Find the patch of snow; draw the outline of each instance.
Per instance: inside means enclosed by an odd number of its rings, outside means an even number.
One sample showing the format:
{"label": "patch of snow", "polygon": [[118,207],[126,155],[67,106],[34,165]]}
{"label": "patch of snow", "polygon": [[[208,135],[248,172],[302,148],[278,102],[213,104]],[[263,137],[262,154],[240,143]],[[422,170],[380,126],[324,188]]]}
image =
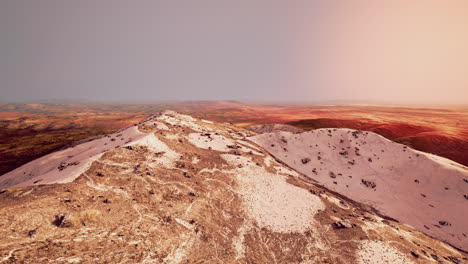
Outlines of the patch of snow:
{"label": "patch of snow", "polygon": [[[468,250],[468,238],[463,235],[468,228],[468,218],[467,201],[464,195],[468,194],[468,183],[463,181],[468,178],[468,170],[464,166],[443,158],[409,148],[371,132],[331,128],[333,129],[319,129],[296,134],[284,131],[261,134],[249,138],[286,164],[328,188],[359,202],[372,206],[382,213],[414,227],[420,231],[464,249]],[[440,221],[448,223],[441,226]]]}
{"label": "patch of snow", "polygon": [[193,130],[200,132],[207,130],[207,126],[203,127],[196,123],[197,120],[191,116],[179,114],[172,111],[165,111],[163,114],[157,117],[158,120],[169,124],[175,126],[180,126],[192,129]]}
{"label": "patch of snow", "polygon": [[[151,150],[157,153],[159,152],[163,152],[162,156],[155,159],[157,161],[157,165],[161,165],[167,168],[172,168],[175,161],[179,160],[180,154],[176,152],[170,148],[162,141],[156,137],[154,133],[149,133],[143,137],[130,143],[129,145],[138,145],[147,146]],[[151,167],[155,165],[150,164]]]}
{"label": "patch of snow", "polygon": [[226,146],[230,145],[234,145],[235,143],[234,141],[228,138],[221,135],[219,135],[211,134],[210,137],[206,136],[203,136],[199,133],[190,133],[188,136],[188,141],[199,148],[206,149],[210,149],[217,151],[221,151],[226,152],[230,150],[232,150]]}
{"label": "patch of snow", "polygon": [[246,210],[259,226],[268,228],[275,232],[281,232],[285,233],[294,232],[304,232],[312,228],[315,221],[314,216],[318,211],[324,209],[324,205],[320,198],[311,194],[306,190],[287,183],[285,178],[278,174],[273,174],[266,171],[264,167],[255,166],[249,157],[238,156],[229,154],[221,154],[222,158],[235,167],[236,178],[243,198]]}
{"label": "patch of snow", "polygon": [[359,264],[386,264],[390,263],[395,264],[406,264],[415,263],[410,260],[402,253],[398,250],[389,244],[381,241],[376,241],[368,240],[360,243],[358,252],[357,253],[357,260]]}
{"label": "patch of snow", "polygon": [[112,134],[108,136],[102,137],[52,153],[30,162],[0,177],[0,189],[12,187],[21,187],[42,184],[65,183],[72,182],[90,167],[92,163],[98,159],[106,152],[120,146],[123,146],[126,142],[140,139],[146,135],[146,133],[140,132],[136,126],[132,126]]}

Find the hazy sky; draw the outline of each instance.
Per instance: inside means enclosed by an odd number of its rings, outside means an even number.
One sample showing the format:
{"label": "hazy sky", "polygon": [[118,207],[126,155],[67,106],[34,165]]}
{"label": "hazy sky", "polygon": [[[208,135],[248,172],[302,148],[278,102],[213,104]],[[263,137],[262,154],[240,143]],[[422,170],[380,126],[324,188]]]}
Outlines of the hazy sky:
{"label": "hazy sky", "polygon": [[58,99],[79,99],[113,101],[197,100],[304,101],[314,102],[331,100],[442,103],[468,103],[468,1],[464,0],[296,0],[170,0],[164,1],[144,0],[0,0],[0,102]]}

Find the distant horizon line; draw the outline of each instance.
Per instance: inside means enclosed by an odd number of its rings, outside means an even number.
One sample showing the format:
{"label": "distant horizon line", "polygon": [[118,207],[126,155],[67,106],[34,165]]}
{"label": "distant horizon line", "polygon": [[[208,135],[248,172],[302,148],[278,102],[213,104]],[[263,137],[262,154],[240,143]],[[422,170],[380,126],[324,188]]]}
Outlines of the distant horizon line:
{"label": "distant horizon line", "polygon": [[97,105],[101,104],[106,105],[145,105],[171,103],[183,104],[192,103],[213,103],[220,102],[242,104],[258,104],[263,105],[267,104],[284,105],[342,105],[365,106],[427,106],[450,106],[448,107],[461,106],[468,107],[468,103],[454,102],[401,102],[383,101],[361,100],[331,100],[311,101],[287,100],[283,101],[273,100],[233,100],[229,99],[197,100],[103,100],[81,99],[40,99],[38,100],[10,101],[4,101],[0,100],[0,104],[68,104],[91,105]]}

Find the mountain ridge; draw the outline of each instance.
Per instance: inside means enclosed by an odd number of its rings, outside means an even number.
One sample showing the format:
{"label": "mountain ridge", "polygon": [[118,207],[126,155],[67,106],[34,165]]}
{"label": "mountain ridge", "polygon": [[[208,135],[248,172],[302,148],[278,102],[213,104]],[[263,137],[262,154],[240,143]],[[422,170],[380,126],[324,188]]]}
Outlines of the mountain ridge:
{"label": "mountain ridge", "polygon": [[[0,261],[7,263],[174,263],[193,262],[216,263],[385,263],[431,263],[446,262],[461,263],[467,260],[467,255],[410,227],[359,208],[349,201],[319,186],[301,179],[302,174],[277,161],[267,151],[250,139],[256,133],[225,123],[216,123],[166,111],[110,136],[84,143],[85,147],[77,146],[51,154],[45,173],[48,178],[38,173],[18,184],[31,185],[8,188],[0,192],[0,228]],[[87,160],[91,152],[93,159],[80,170],[72,169],[88,162],[60,167],[62,162],[73,163],[80,154]],[[23,175],[26,167],[21,167],[13,172]],[[72,149],[79,154],[69,158]],[[47,178],[36,183],[38,177]]]}

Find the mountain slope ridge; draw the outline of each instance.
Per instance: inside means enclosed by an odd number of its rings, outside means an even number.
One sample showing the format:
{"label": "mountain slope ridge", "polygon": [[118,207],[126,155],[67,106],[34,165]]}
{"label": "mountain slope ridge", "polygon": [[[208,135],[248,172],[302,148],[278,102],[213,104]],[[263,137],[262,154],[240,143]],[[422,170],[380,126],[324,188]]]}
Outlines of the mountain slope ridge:
{"label": "mountain slope ridge", "polygon": [[[433,239],[409,227],[366,211],[320,187],[301,180],[301,174],[277,161],[260,146],[248,138],[255,133],[228,124],[206,121],[168,111],[151,117],[133,127],[139,134],[130,141],[122,139],[119,147],[102,148],[117,140],[117,134],[94,143],[94,147],[104,151],[71,182],[68,174],[61,184],[44,184],[29,182],[34,178],[26,179],[31,186],[9,188],[0,192],[0,261],[7,263],[68,263],[72,262],[95,263],[173,263],[196,262],[221,263],[386,263],[417,263],[460,262],[467,259],[467,255],[442,242]],[[56,170],[67,156],[57,152],[47,168]],[[68,172],[73,165],[62,168],[61,172]],[[46,179],[50,183],[63,178]],[[24,168],[19,167],[20,176]]]}
{"label": "mountain slope ridge", "polygon": [[466,209],[468,188],[468,171],[466,167],[444,158],[414,150],[373,133],[348,129],[335,129],[320,129],[294,134],[287,132],[264,133],[250,138],[284,163],[306,175],[310,178],[330,189],[357,201],[374,207],[381,213],[413,226],[419,230],[466,250],[468,246],[468,227],[466,223],[468,213]]}

